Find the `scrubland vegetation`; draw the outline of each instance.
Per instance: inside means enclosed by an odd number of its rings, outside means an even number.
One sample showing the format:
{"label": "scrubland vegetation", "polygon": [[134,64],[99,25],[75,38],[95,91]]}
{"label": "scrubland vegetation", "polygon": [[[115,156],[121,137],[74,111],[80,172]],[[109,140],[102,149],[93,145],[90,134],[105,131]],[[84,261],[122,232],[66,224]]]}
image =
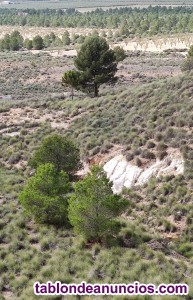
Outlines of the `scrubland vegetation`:
{"label": "scrubland vegetation", "polygon": [[[19,119],[4,132],[1,137],[1,184],[2,188],[1,209],[2,218],[1,239],[2,298],[8,295],[12,299],[36,299],[33,294],[32,287],[34,281],[60,280],[64,282],[78,282],[84,280],[91,282],[126,282],[136,280],[143,282],[188,282],[191,287],[192,275],[192,168],[192,141],[191,137],[192,117],[191,91],[192,87],[192,72],[175,78],[156,79],[151,83],[142,84],[133,82],[131,87],[126,87],[123,83],[110,88],[101,87],[101,97],[94,101],[89,97],[76,96],[74,100],[62,99],[62,87],[58,84],[58,96],[51,100],[46,99],[54,89],[49,80],[44,82],[47,88],[38,90],[35,96],[35,84],[32,84],[32,90],[28,89],[26,94],[15,95],[15,100],[8,101],[4,100],[1,107],[1,117],[11,114],[10,108],[17,109],[22,108],[23,119],[27,116],[32,117],[23,124],[19,124]],[[124,153],[130,159],[140,159],[144,164],[147,159],[153,159],[169,148],[180,148],[186,159],[186,171],[184,176],[163,178],[158,180],[152,179],[146,187],[137,189],[131,192],[125,191],[124,193],[130,204],[124,215],[120,220],[122,229],[116,239],[110,239],[103,244],[87,244],[80,236],[74,235],[72,229],[62,228],[56,228],[50,225],[37,225],[30,217],[23,214],[23,210],[18,203],[18,194],[30,173],[30,167],[19,163],[27,161],[42,139],[55,131],[68,136],[79,145],[82,159],[86,159],[97,153],[103,155],[111,150],[116,145],[122,145]],[[43,57],[39,56],[31,56],[35,65],[34,70],[29,68],[30,74],[35,71],[39,74],[38,65]],[[60,125],[70,119],[68,130],[61,127],[52,128],[51,125],[54,120]],[[48,61],[56,63],[59,59],[48,56]],[[149,61],[142,54],[135,59]],[[17,59],[13,55],[10,59],[11,64],[16,63]],[[13,96],[13,91],[16,87],[10,85],[9,91]],[[47,118],[40,122],[40,116],[48,114]],[[16,131],[20,135],[14,136],[8,134]],[[62,63],[68,58],[59,58]],[[154,59],[158,61],[161,59],[155,55]],[[24,64],[31,64],[27,59]],[[130,62],[128,57],[125,62]]]}
{"label": "scrubland vegetation", "polygon": [[[0,99],[0,248],[0,300],[12,299],[17,300],[52,299],[63,300],[60,296],[34,296],[33,289],[33,282],[60,281],[64,283],[79,283],[83,280],[92,283],[126,283],[137,281],[144,283],[189,283],[190,293],[186,296],[170,296],[171,300],[191,300],[193,296],[193,172],[193,141],[192,137],[193,117],[192,90],[193,92],[192,46],[186,58],[175,50],[162,53],[127,52],[127,57],[115,57],[111,62],[116,63],[117,82],[101,80],[96,97],[82,91],[75,91],[73,100],[70,87],[62,85],[62,75],[74,69],[74,58],[66,56],[53,57],[47,53],[34,54],[28,51],[0,52],[1,71],[0,86],[0,94],[9,95],[11,99]],[[152,178],[143,186],[136,186],[130,190],[124,189],[121,195],[113,195],[110,184],[101,169],[95,168],[86,176],[78,171],[90,161],[99,162],[107,156],[117,152],[124,154],[128,161],[143,168],[157,159],[162,160],[169,153],[181,152],[185,161],[185,171],[183,175]],[[176,24],[184,24],[179,30],[189,29],[183,22],[185,17],[190,23],[192,13],[191,9],[183,8],[168,9],[164,8],[149,8],[149,10],[119,10],[105,12],[97,11],[90,21],[103,16],[103,26],[108,26],[105,17],[112,21],[111,12],[115,16],[118,24],[124,19],[125,13],[134,21],[144,13],[144,23],[146,16],[154,24],[157,13]],[[72,22],[92,17],[92,13],[81,15],[72,11],[66,13]],[[152,300],[169,298],[161,296],[119,297],[113,299]],[[26,22],[42,17],[46,12],[38,13],[29,11]],[[5,12],[2,22],[8,16],[12,16],[9,20],[17,23],[17,17],[12,10]],[[57,16],[58,21],[63,20],[64,13],[60,11],[61,17]],[[112,299],[101,296],[95,299]],[[64,299],[73,299],[67,295]],[[54,12],[49,13],[55,18]],[[85,300],[90,298],[84,295]],[[171,11],[175,17],[171,17]]]}

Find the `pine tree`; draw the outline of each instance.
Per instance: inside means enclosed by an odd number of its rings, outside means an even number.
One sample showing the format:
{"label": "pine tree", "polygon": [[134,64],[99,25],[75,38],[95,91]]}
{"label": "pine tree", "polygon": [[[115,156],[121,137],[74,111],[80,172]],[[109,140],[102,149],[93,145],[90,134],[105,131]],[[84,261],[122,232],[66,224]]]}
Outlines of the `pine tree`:
{"label": "pine tree", "polygon": [[[97,97],[99,92],[99,87],[101,84],[109,82],[110,83],[115,82],[116,80],[115,74],[117,70],[117,66],[116,57],[114,51],[110,49],[108,44],[104,38],[95,35],[86,38],[80,49],[77,56],[74,61],[76,67],[79,71],[73,71],[64,73],[63,82],[69,83],[73,88],[79,89],[90,93],[91,91],[94,92],[94,96]],[[78,80],[74,80],[75,76]]]}
{"label": "pine tree", "polygon": [[107,178],[103,170],[99,167],[95,166],[87,176],[85,176],[83,180],[76,183],[74,186],[75,191],[69,199],[69,209],[68,207],[69,214],[68,214],[70,222],[74,228],[75,232],[84,236],[88,240],[101,241],[107,235],[116,233],[117,229],[117,223],[116,219],[124,210],[128,204],[128,200],[124,199],[119,195],[114,195],[111,188],[112,185]]}

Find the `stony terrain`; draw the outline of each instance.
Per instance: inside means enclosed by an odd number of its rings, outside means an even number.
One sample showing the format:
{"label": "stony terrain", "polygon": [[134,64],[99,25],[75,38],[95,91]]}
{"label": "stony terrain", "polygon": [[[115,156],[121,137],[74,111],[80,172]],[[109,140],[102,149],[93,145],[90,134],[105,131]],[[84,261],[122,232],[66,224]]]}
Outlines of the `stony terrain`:
{"label": "stony terrain", "polygon": [[153,177],[159,178],[160,176],[173,175],[178,175],[184,173],[184,160],[182,154],[176,150],[170,149],[170,153],[162,160],[158,160],[154,162],[153,161],[148,165],[146,165],[144,169],[133,164],[129,163],[123,155],[116,156],[106,163],[103,168],[106,172],[108,177],[113,183],[113,193],[120,193],[123,189],[123,187],[127,188],[131,188],[134,186],[147,184],[146,183]]}

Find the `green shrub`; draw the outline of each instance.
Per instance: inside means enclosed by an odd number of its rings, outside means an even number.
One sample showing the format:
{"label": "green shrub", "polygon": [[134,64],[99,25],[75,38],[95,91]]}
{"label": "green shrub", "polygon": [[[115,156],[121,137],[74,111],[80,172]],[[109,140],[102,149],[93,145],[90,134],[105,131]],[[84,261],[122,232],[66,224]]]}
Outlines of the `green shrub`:
{"label": "green shrub", "polygon": [[136,165],[139,167],[141,167],[142,163],[142,161],[137,157],[135,160]]}
{"label": "green shrub", "polygon": [[30,165],[36,168],[41,164],[50,163],[54,165],[57,171],[61,171],[62,170],[68,174],[71,178],[73,176],[75,172],[79,170],[81,166],[80,160],[79,149],[75,146],[73,142],[68,139],[57,134],[54,134],[44,139],[38,150],[36,151],[30,161]]}
{"label": "green shrub", "polygon": [[186,257],[188,257],[188,258],[192,256],[193,254],[193,248],[192,243],[187,242],[182,244],[181,244],[178,249],[179,253],[180,253]]}
{"label": "green shrub", "polygon": [[148,141],[147,144],[147,149],[150,149],[155,147],[155,143],[151,141]]}
{"label": "green shrub", "polygon": [[165,151],[163,150],[167,149],[168,146],[163,142],[160,142],[157,146],[157,148],[156,146],[157,151]]}
{"label": "green shrub", "polygon": [[150,159],[155,159],[155,157],[154,153],[151,152],[146,149],[142,151],[141,155],[143,158]]}
{"label": "green shrub", "polygon": [[20,202],[24,208],[29,214],[33,215],[36,221],[42,223],[61,225],[68,223],[67,210],[68,205],[67,201],[70,188],[68,177],[63,171],[57,172],[53,164],[45,164],[38,167],[35,175],[29,179],[26,185],[23,190],[20,194],[19,197]]}
{"label": "green shrub", "polygon": [[133,160],[134,156],[132,152],[128,152],[125,157],[126,157],[126,160],[129,161]]}
{"label": "green shrub", "polygon": [[166,155],[167,157],[167,152],[165,151],[160,151],[157,153],[157,157],[161,160],[163,160]]}
{"label": "green shrub", "polygon": [[111,188],[111,184],[107,178],[104,172],[98,167],[94,167],[91,174],[86,175],[82,181],[76,183],[74,187],[75,191],[73,195],[69,198],[69,219],[76,233],[81,234],[88,240],[92,241],[93,240],[98,242],[119,229],[119,225],[115,219],[124,209],[128,205],[128,201],[122,198],[118,195],[113,195]]}

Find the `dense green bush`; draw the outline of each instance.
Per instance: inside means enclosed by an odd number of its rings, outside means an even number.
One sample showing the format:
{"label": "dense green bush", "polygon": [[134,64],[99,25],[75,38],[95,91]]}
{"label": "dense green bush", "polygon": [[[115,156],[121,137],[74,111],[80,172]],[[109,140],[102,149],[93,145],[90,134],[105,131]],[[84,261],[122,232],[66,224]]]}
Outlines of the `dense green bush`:
{"label": "dense green bush", "polygon": [[118,62],[122,61],[127,57],[126,53],[123,48],[119,47],[121,46],[117,46],[113,48],[114,54],[115,52],[116,61]]}
{"label": "dense green bush", "polygon": [[68,206],[67,200],[70,189],[70,185],[68,175],[63,172],[65,171],[57,171],[54,165],[47,163],[38,167],[35,175],[28,180],[26,185],[21,193],[20,192],[19,199],[26,212],[33,216],[37,222],[50,224],[61,225],[68,224],[67,208]]}
{"label": "dense green bush", "polygon": [[71,140],[67,139],[67,138],[57,134],[54,134],[44,139],[38,150],[36,151],[30,161],[30,165],[36,168],[40,165],[43,164],[48,163],[52,163],[58,172],[62,170],[68,174],[71,177],[79,170],[81,166],[79,150]]}
{"label": "dense green bush", "polygon": [[15,30],[10,34],[11,35],[7,34],[0,40],[0,50],[8,50],[17,51],[22,48],[23,44],[23,38],[20,33],[20,32]]}
{"label": "dense green bush", "polygon": [[35,50],[39,50],[43,49],[44,45],[43,42],[43,38],[39,35],[38,35],[34,37],[32,41],[32,45]]}
{"label": "dense green bush", "polygon": [[69,219],[76,233],[81,234],[88,240],[100,241],[105,238],[109,234],[117,233],[115,232],[119,227],[117,222],[115,218],[120,215],[123,211],[128,205],[128,201],[124,199],[118,195],[113,195],[111,188],[112,185],[107,178],[104,172],[98,167],[93,167],[92,173],[85,176],[83,180],[76,183],[74,187],[74,194],[70,197],[69,202]]}

